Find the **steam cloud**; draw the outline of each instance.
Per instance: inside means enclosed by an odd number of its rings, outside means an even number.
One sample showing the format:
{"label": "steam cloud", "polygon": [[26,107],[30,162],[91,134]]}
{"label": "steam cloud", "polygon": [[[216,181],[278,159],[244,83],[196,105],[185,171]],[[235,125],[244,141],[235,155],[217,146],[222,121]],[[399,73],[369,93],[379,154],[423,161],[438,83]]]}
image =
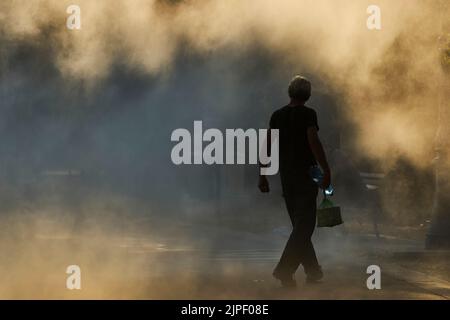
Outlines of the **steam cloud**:
{"label": "steam cloud", "polygon": [[438,40],[448,22],[448,13],[438,1],[376,1],[382,12],[382,30],[370,31],[366,27],[368,1],[251,0],[247,1],[158,1],[154,0],[100,1],[76,0],[82,11],[82,31],[71,31],[65,28],[66,9],[74,1],[45,0],[23,1],[4,1],[0,6],[0,22],[3,38],[34,43],[43,43],[53,48],[55,56],[54,62],[65,77],[95,82],[108,76],[113,65],[119,63],[140,71],[161,75],[169,73],[177,52],[182,48],[204,54],[228,48],[238,51],[245,51],[257,44],[275,53],[281,61],[301,70],[306,70],[323,80],[337,92],[341,93],[347,107],[344,111],[359,129],[358,136],[364,151],[372,156],[381,157],[394,151],[423,166],[429,157],[429,147],[437,124],[435,114],[442,89],[437,85],[441,80],[439,60]]}
{"label": "steam cloud", "polygon": [[[120,189],[139,189],[139,183],[151,174],[152,179],[165,182],[145,192],[159,198],[170,197],[171,188],[166,186],[174,176],[167,173],[170,143],[168,131],[185,125],[189,117],[173,106],[196,94],[189,95],[190,81],[200,81],[208,91],[204,100],[193,99],[223,110],[212,115],[226,116],[251,99],[246,94],[273,88],[269,79],[257,79],[250,85],[243,76],[238,85],[233,75],[240,71],[228,53],[248,55],[243,61],[251,65],[254,57],[259,67],[265,60],[256,54],[261,47],[267,54],[267,78],[279,69],[312,75],[315,90],[322,84],[333,93],[351,130],[345,133],[353,144],[347,147],[372,158],[381,159],[387,168],[400,158],[405,158],[417,168],[428,168],[432,159],[436,132],[439,127],[439,143],[449,143],[448,81],[443,75],[440,61],[442,37],[449,29],[450,6],[434,0],[278,0],[211,0],[207,1],[107,0],[13,0],[0,2],[0,90],[6,88],[2,107],[1,128],[4,133],[2,143],[2,162],[10,149],[22,155],[34,148],[18,142],[15,132],[14,111],[9,109],[10,100],[17,99],[25,110],[21,118],[34,113],[25,107],[31,98],[30,108],[45,109],[44,103],[48,102],[68,109],[69,118],[85,106],[102,103],[100,111],[110,111],[74,131],[81,136],[95,126],[93,141],[115,161],[110,170],[126,175],[124,167],[140,168],[127,184],[112,181]],[[39,255],[26,239],[4,241],[2,253],[12,261],[1,269],[5,272],[27,274],[29,267],[29,253],[35,253],[34,264],[40,266],[39,274],[48,274],[47,257]],[[37,162],[58,157],[58,145],[72,137],[63,124],[59,127],[36,116],[34,120],[47,131],[37,134],[30,125],[28,134],[36,139]],[[84,194],[74,196],[69,189],[70,197],[60,199],[63,209],[66,204],[78,215],[80,211],[103,212],[106,217],[114,210],[121,217],[121,212],[131,212],[131,204],[126,201],[111,204],[110,195],[101,196],[93,192],[87,201]],[[75,250],[85,264],[98,265],[98,257],[85,252],[103,252],[107,282],[119,274],[147,268],[147,261],[130,265],[102,247],[87,251],[90,239]],[[58,217],[54,226],[22,225],[21,219],[10,224],[9,233],[20,238],[23,234],[64,233],[68,219]],[[193,66],[211,63],[213,74],[203,75],[202,70],[176,80],[170,77],[176,72],[191,71],[196,68],[180,66],[179,52],[193,53],[202,60]],[[155,137],[140,139],[149,145],[165,144],[153,154],[151,165],[142,166],[151,151],[144,153],[138,146],[127,143],[147,129],[149,118]],[[67,6],[77,3],[81,8],[82,29],[71,31],[66,28]],[[381,8],[382,29],[370,31],[366,28],[367,6],[375,4]],[[74,163],[81,158],[84,164],[94,164],[99,160],[74,143],[73,152],[66,157]],[[117,237],[115,227],[122,218],[110,217],[112,222],[103,228],[92,227],[97,235],[99,228],[107,235],[99,242],[108,244]],[[26,72],[27,64],[22,65],[26,49],[36,55],[36,60],[42,61],[43,67]],[[61,74],[42,84],[26,77],[48,72],[52,67]],[[173,93],[168,99],[158,91],[169,79],[175,85],[168,90],[187,91],[180,97]],[[5,297],[23,297],[28,285],[13,293],[14,282],[0,292]],[[136,78],[116,80],[123,86],[114,86],[117,66],[130,71]],[[100,93],[94,89],[107,83],[97,98],[79,97],[75,88],[87,87],[93,95]],[[69,243],[55,265],[50,264],[55,270],[67,266],[65,254],[74,248]],[[217,97],[222,91],[213,84],[219,78],[218,84],[226,84],[235,95]],[[152,215],[171,211],[162,205],[149,209]],[[44,205],[40,208],[52,217],[60,215],[60,208],[53,212]],[[29,171],[28,160],[15,164],[23,171]],[[195,177],[205,182],[209,177],[205,169]],[[159,120],[159,114],[172,121],[169,128],[161,128],[167,124]],[[38,296],[42,293],[39,283],[30,296]],[[179,210],[180,204],[170,198],[173,211]],[[31,90],[22,94],[16,93],[16,87]],[[61,92],[76,102],[71,102],[58,96]],[[149,89],[148,83],[157,78],[158,84]],[[143,104],[150,104],[155,110],[144,110]],[[195,114],[207,105],[186,112]],[[159,239],[149,239],[149,243],[157,245]],[[132,209],[147,214],[147,208]],[[127,114],[123,109],[132,108],[134,113]],[[261,83],[264,89],[251,91]],[[128,130],[131,126],[137,127],[138,133]],[[21,203],[21,199],[10,198],[11,202]],[[440,126],[437,111],[442,110]],[[163,264],[155,262],[153,266],[164,268]],[[87,206],[90,199],[96,204]],[[269,115],[258,114],[259,119]],[[263,93],[271,97],[272,91]],[[3,200],[2,210],[7,211]]]}

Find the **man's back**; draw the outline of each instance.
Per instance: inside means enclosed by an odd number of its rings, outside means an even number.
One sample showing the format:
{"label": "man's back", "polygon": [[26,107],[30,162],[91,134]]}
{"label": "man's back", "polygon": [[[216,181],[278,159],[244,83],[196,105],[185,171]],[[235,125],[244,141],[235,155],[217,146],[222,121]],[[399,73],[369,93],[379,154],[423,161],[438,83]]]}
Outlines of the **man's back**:
{"label": "man's back", "polygon": [[318,129],[317,118],[316,112],[311,108],[304,106],[289,106],[289,105],[275,111],[272,116],[270,122],[270,129],[279,129],[279,136],[280,174],[288,174],[292,172],[307,172],[311,166],[316,164],[315,158],[311,150],[308,140],[307,129],[314,126]]}

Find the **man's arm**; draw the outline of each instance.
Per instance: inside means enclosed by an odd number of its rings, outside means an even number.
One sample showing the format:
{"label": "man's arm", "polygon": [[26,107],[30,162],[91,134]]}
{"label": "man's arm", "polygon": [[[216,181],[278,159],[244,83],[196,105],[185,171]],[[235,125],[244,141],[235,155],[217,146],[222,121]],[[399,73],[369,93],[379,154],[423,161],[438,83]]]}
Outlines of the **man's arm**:
{"label": "man's arm", "polygon": [[324,189],[328,188],[331,183],[331,173],[325,153],[322,144],[318,135],[317,127],[312,126],[307,129],[308,142],[313,153],[315,158],[324,172],[324,175],[322,185]]}

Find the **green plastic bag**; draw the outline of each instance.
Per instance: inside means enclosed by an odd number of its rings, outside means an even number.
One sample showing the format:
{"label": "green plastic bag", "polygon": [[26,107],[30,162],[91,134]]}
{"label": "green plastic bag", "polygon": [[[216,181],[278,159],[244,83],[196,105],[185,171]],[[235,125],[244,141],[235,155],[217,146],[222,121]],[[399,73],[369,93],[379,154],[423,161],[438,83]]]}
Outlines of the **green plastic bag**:
{"label": "green plastic bag", "polygon": [[336,206],[324,193],[324,197],[322,201],[317,210],[317,227],[333,227],[339,225],[343,223],[341,214],[341,210],[339,206]]}

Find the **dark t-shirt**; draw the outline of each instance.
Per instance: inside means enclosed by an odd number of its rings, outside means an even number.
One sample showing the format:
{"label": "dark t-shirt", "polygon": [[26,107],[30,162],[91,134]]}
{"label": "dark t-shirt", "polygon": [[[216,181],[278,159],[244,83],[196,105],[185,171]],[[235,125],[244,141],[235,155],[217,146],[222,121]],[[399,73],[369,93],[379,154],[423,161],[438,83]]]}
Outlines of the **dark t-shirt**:
{"label": "dark t-shirt", "polygon": [[270,129],[279,129],[279,149],[280,175],[289,175],[292,173],[300,173],[304,174],[308,173],[311,166],[316,165],[316,161],[310,148],[307,136],[307,129],[310,127],[315,127],[319,130],[316,112],[311,108],[304,106],[286,106],[273,112],[270,122]]}

